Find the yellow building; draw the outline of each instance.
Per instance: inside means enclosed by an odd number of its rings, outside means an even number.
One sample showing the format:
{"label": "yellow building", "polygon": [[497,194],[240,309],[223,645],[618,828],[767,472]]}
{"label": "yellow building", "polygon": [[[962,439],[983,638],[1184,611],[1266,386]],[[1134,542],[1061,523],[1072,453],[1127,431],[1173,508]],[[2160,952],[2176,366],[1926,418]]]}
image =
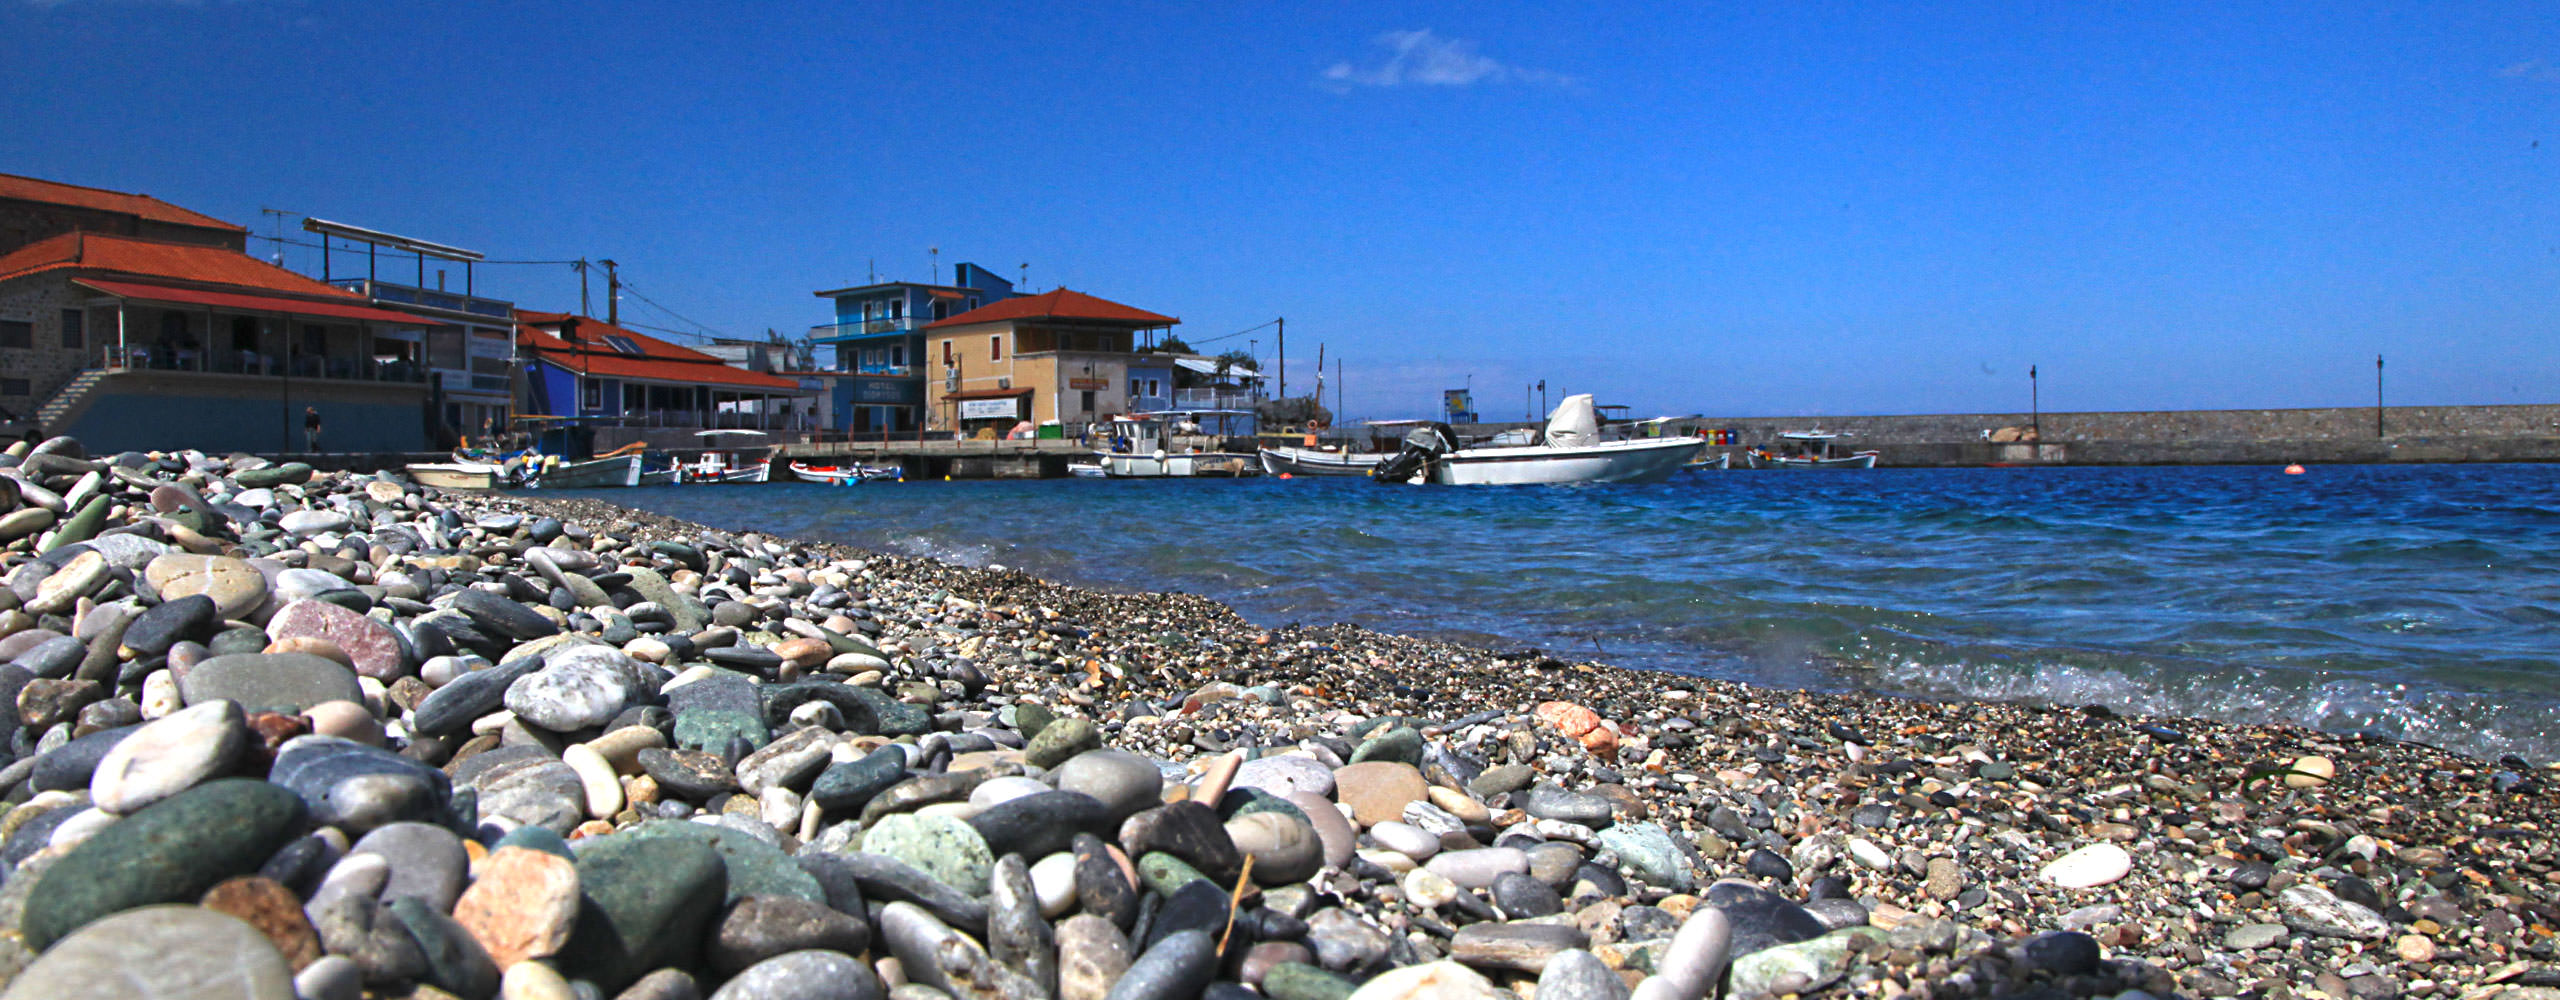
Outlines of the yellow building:
{"label": "yellow building", "polygon": [[1003,435],[1022,422],[1057,422],[1070,428],[1132,412],[1129,398],[1133,364],[1143,371],[1164,368],[1160,355],[1135,353],[1143,336],[1178,325],[1179,320],[1070,290],[1059,290],[1005,299],[925,326],[927,428],[938,431]]}

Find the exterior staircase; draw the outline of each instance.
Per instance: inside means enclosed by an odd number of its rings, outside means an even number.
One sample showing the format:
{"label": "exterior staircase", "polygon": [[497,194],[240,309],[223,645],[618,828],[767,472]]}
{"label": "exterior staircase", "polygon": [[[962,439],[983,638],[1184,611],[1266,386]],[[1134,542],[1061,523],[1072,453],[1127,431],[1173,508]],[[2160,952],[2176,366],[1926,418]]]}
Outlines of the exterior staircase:
{"label": "exterior staircase", "polygon": [[110,372],[103,368],[85,369],[69,381],[36,411],[35,419],[47,435],[60,434],[89,407],[97,386],[107,378]]}

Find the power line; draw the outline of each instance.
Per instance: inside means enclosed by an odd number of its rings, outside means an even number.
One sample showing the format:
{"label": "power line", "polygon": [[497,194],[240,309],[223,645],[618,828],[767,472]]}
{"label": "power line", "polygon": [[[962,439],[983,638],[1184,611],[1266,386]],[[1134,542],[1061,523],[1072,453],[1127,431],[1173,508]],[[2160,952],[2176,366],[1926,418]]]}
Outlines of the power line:
{"label": "power line", "polygon": [[675,311],[640,293],[627,280],[622,282],[621,287],[623,292],[638,300],[679,321],[689,324],[702,331],[701,337],[728,339],[728,335],[718,330]]}
{"label": "power line", "polygon": [[1276,319],[1218,337],[1186,342],[1194,346],[1231,339],[1255,332],[1264,328],[1273,326],[1281,321]]}

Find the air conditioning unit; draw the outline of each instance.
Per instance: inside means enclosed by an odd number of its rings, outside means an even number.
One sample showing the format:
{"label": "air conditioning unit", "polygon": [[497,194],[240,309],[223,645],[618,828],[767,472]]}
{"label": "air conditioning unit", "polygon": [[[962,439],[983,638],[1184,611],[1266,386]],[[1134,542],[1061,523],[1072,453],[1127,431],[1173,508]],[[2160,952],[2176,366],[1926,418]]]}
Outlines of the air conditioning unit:
{"label": "air conditioning unit", "polygon": [[945,384],[946,392],[955,392],[959,390],[960,379],[958,371],[954,369],[946,374]]}

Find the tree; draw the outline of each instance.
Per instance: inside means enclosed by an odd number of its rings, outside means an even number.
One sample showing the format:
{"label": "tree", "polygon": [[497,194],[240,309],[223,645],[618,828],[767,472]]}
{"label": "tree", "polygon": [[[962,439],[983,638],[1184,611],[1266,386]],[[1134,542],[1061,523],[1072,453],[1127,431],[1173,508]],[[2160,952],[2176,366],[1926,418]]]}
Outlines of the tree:
{"label": "tree", "polygon": [[1138,353],[1159,353],[1188,354],[1195,353],[1192,347],[1182,340],[1176,335],[1168,334],[1156,346],[1141,349]]}
{"label": "tree", "polygon": [[1258,377],[1259,373],[1251,354],[1240,350],[1230,350],[1220,354],[1214,358],[1217,376],[1224,377],[1233,369],[1242,368]]}

